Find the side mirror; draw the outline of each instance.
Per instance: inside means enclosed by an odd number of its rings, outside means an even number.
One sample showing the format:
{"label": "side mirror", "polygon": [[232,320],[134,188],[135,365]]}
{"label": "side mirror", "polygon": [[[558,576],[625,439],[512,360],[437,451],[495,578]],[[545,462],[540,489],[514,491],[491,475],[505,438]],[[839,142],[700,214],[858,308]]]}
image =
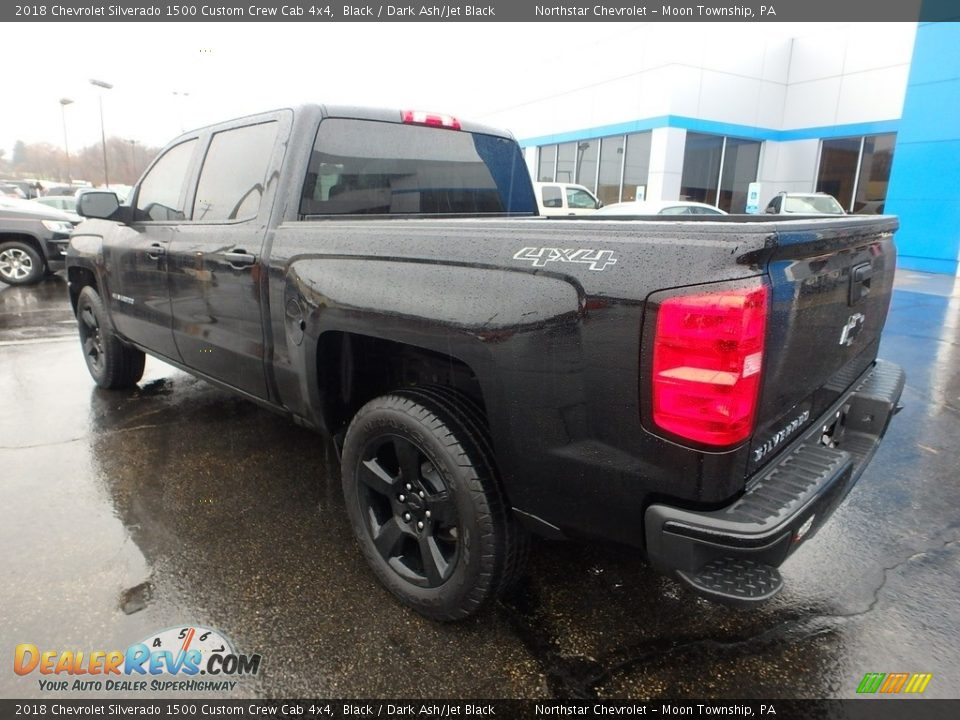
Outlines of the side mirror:
{"label": "side mirror", "polygon": [[121,205],[116,194],[111,191],[91,191],[80,194],[76,203],[76,213],[84,217],[102,219],[111,219]]}

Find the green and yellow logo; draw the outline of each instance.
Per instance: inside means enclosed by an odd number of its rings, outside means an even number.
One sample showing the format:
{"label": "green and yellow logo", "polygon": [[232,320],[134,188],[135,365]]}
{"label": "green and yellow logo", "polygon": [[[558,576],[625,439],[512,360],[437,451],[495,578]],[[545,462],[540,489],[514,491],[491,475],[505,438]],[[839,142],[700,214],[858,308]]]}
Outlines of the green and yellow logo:
{"label": "green and yellow logo", "polygon": [[866,673],[856,690],[857,694],[896,694],[900,693],[909,694],[919,694],[924,692],[933,677],[932,673]]}

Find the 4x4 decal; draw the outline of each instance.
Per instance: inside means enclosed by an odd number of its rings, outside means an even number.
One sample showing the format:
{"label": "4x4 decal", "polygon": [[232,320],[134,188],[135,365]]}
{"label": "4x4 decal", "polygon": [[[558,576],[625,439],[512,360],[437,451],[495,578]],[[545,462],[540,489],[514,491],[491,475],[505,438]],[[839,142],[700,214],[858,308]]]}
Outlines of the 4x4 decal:
{"label": "4x4 decal", "polygon": [[615,264],[617,260],[613,252],[608,250],[548,248],[526,247],[514,254],[513,259],[533,261],[533,267],[543,267],[549,262],[567,262],[588,264],[590,270],[602,271],[609,265]]}

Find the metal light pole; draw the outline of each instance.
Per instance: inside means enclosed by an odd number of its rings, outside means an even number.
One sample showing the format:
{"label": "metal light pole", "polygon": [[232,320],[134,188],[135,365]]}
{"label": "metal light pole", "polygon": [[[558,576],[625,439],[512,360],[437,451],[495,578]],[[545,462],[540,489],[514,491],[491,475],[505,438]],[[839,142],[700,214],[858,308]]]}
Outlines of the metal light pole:
{"label": "metal light pole", "polygon": [[[109,188],[109,182],[106,145],[104,125],[103,106],[102,101],[103,95],[102,90],[99,95],[99,103],[101,127],[101,133],[103,154],[104,176],[104,185]],[[112,84],[95,79],[90,79],[90,83],[97,87],[108,90],[113,88]]]}
{"label": "metal light pole", "polygon": [[128,139],[128,141],[131,145],[131,158],[132,164],[131,168],[133,176],[133,181],[135,181],[137,174],[137,159],[136,146],[138,141],[134,139]]}
{"label": "metal light pole", "polygon": [[61,106],[62,119],[64,138],[64,144],[66,159],[67,179],[68,183],[72,183],[69,149],[68,144],[68,139],[65,116],[65,107],[74,102],[72,99],[66,98],[61,98],[59,102]]}
{"label": "metal light pole", "polygon": [[173,91],[172,94],[181,99],[177,101],[178,114],[178,118],[180,125],[180,131],[184,133],[185,129],[183,118],[183,106],[186,102],[186,100],[191,94],[187,92]]}

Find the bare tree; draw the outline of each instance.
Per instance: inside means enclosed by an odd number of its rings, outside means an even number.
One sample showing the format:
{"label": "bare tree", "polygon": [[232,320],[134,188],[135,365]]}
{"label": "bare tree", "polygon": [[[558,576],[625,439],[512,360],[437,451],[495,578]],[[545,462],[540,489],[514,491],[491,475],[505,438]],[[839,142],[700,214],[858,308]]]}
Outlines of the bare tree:
{"label": "bare tree", "polygon": [[[5,152],[0,150],[0,171],[11,172],[17,176],[43,180],[64,182],[68,181],[66,155],[61,148],[45,143],[27,143],[16,141],[12,161],[7,163],[4,159]],[[109,137],[107,141],[107,159],[111,183],[131,185],[136,181],[159,150],[128,139]],[[88,181],[96,185],[102,185],[104,176],[102,146],[100,142],[71,153],[71,173],[74,179]]]}

